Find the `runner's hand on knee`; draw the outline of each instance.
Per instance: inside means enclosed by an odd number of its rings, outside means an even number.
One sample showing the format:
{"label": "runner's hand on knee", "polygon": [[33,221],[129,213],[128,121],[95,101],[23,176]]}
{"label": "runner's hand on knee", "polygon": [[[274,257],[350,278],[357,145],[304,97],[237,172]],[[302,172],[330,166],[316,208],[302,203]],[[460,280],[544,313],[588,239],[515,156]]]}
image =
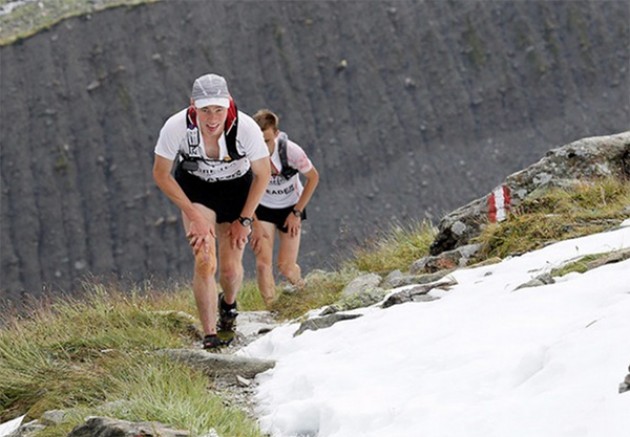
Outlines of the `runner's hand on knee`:
{"label": "runner's hand on knee", "polygon": [[248,241],[248,236],[252,229],[248,226],[244,226],[237,220],[232,222],[228,231],[230,239],[231,246],[234,250],[234,248],[243,249]]}
{"label": "runner's hand on knee", "polygon": [[288,231],[290,237],[295,237],[300,233],[301,225],[301,219],[292,214],[289,214],[289,215],[285,221],[285,227],[287,227]]}
{"label": "runner's hand on knee", "polygon": [[196,255],[201,251],[206,252],[204,253],[209,253],[211,237],[209,233],[204,236],[195,236],[189,235],[188,237],[189,243],[193,250],[193,254]]}
{"label": "runner's hand on knee", "polygon": [[204,236],[209,233],[213,238],[215,235],[215,231],[213,226],[202,216],[197,216],[199,217],[192,218],[188,230],[187,237],[194,236]]}

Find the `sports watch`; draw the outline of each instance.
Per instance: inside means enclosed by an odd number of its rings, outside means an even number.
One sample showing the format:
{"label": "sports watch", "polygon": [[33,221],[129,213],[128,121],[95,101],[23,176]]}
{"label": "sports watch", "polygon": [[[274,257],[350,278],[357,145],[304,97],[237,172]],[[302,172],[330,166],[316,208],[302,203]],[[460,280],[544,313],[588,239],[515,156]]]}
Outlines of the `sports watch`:
{"label": "sports watch", "polygon": [[250,227],[252,224],[253,220],[252,218],[239,216],[238,220],[241,225],[245,227]]}
{"label": "sports watch", "polygon": [[301,211],[298,209],[294,208],[292,211],[292,214],[297,217],[300,218],[302,218],[302,211]]}

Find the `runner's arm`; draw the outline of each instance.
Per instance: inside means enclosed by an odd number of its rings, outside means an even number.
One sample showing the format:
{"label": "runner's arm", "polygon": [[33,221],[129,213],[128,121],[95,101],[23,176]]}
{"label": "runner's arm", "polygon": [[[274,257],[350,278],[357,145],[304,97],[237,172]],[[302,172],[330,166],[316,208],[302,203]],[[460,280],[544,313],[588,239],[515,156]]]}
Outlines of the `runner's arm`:
{"label": "runner's arm", "polygon": [[305,185],[299,198],[294,208],[300,211],[304,210],[311,198],[319,181],[319,176],[318,172],[304,151],[299,145],[292,141],[287,141],[287,157],[290,166],[298,170],[306,179]]}
{"label": "runner's arm", "polygon": [[[241,217],[246,217],[250,218],[254,217],[256,209],[265,191],[270,179],[271,174],[269,160],[268,156],[250,162],[253,175],[253,180],[244,206],[241,212]],[[243,248],[247,241],[247,238],[252,228],[242,226],[238,219],[230,224],[229,234],[231,238],[231,244],[232,248]]]}
{"label": "runner's arm", "polygon": [[313,165],[310,170],[304,174],[305,179],[306,179],[303,191],[297,203],[294,208],[300,211],[304,210],[311,198],[318,184],[319,180],[319,173]]}
{"label": "runner's arm", "polygon": [[[304,173],[306,180],[304,188],[298,201],[294,207],[294,210],[298,210],[302,212],[308,203],[319,181],[319,174],[313,165],[310,170]],[[288,214],[284,224],[288,229],[289,234],[291,237],[295,237],[300,234],[301,221],[301,217],[299,217],[294,214]]]}
{"label": "runner's arm", "polygon": [[271,175],[270,165],[268,157],[265,157],[257,160],[251,161],[251,167],[253,175],[253,179],[246,202],[242,210],[241,215],[243,217],[254,217],[256,209],[262,198],[269,183]]}
{"label": "runner's arm", "polygon": [[191,242],[196,250],[198,249],[197,245],[201,246],[207,234],[214,236],[214,230],[200,212],[193,205],[171,174],[173,161],[156,154],[155,157],[153,171],[153,177],[156,184],[167,197],[187,216],[191,223],[188,237],[195,240]]}

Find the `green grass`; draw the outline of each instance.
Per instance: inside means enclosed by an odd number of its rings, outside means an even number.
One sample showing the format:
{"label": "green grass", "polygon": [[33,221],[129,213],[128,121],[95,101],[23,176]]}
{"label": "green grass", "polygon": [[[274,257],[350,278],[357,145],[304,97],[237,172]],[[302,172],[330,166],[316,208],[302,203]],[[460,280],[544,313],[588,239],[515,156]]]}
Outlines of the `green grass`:
{"label": "green grass", "polygon": [[[10,320],[0,333],[0,422],[27,412],[27,419],[37,418],[49,409],[66,409],[71,412],[63,424],[46,429],[44,436],[64,436],[87,416],[103,414],[134,421],[159,421],[175,428],[190,430],[195,435],[206,433],[212,427],[221,435],[260,436],[257,425],[242,412],[233,408],[226,408],[220,398],[212,392],[211,381],[201,373],[152,353],[158,349],[190,347],[194,338],[191,332],[191,321],[174,313],[160,314],[155,311],[180,310],[195,314],[190,290],[180,289],[167,293],[133,290],[127,294],[95,285],[81,300],[67,299],[38,309],[28,318]],[[124,400],[122,404],[110,402]]]}
{"label": "green grass", "polygon": [[559,277],[575,272],[579,273],[583,273],[591,269],[610,262],[618,262],[630,258],[630,251],[618,251],[606,252],[584,256],[575,261],[572,262],[551,271],[551,275]]}
{"label": "green grass", "polygon": [[246,280],[238,294],[238,304],[239,310],[248,311],[260,311],[267,309],[258,289],[257,284],[255,280]]}
{"label": "green grass", "polygon": [[338,270],[333,272],[313,272],[306,277],[306,285],[304,289],[294,293],[284,293],[279,286],[276,291],[278,298],[270,308],[280,320],[289,320],[297,318],[311,310],[334,304],[339,300],[342,290],[348,283],[362,272],[373,272],[381,274],[385,274],[397,269],[406,271],[414,261],[428,254],[429,247],[437,231],[431,224],[425,221],[416,223],[406,226],[395,226],[384,232],[382,236],[355,249],[350,259],[341,262],[342,267]]}
{"label": "green grass", "polygon": [[[47,427],[42,436],[65,436],[89,415],[103,415],[133,421],[157,421],[174,428],[190,430],[195,436],[206,433],[214,427],[220,435],[257,436],[261,435],[255,423],[239,410],[225,407],[220,397],[213,393],[211,380],[201,373],[153,353],[159,349],[190,347],[195,338],[191,329],[191,318],[179,315],[178,311],[194,315],[193,322],[197,329],[196,309],[191,290],[187,287],[175,287],[170,290],[157,292],[148,287],[123,292],[111,286],[87,285],[86,294],[79,299],[67,298],[33,309],[29,316],[9,320],[0,332],[0,423],[27,412],[27,420],[36,419],[47,410],[62,409],[68,412],[63,424]],[[292,319],[311,309],[333,303],[345,285],[354,277],[351,271],[309,274],[309,285],[297,294],[281,293],[273,309],[279,319]],[[266,308],[254,281],[246,281],[239,295],[239,308],[244,311],[261,310]]]}
{"label": "green grass", "polygon": [[349,265],[359,270],[384,274],[398,269],[404,271],[408,270],[411,264],[415,261],[429,253],[429,247],[438,231],[428,222],[424,221],[404,226],[395,226],[373,241],[368,242],[355,250],[353,256],[349,261]]}
{"label": "green grass", "polygon": [[630,204],[630,182],[614,179],[607,179],[593,182],[585,182],[571,189],[554,188],[534,193],[519,206],[506,221],[488,226],[475,241],[483,244],[480,259],[496,256],[503,258],[509,255],[518,254],[537,249],[551,242],[565,240],[603,231],[615,227],[629,216],[627,208]]}
{"label": "green grass", "polygon": [[344,287],[359,274],[357,272],[349,268],[345,268],[338,271],[330,272],[316,271],[306,276],[306,285],[303,289],[293,293],[289,293],[283,292],[281,286],[276,289],[278,298],[272,305],[271,309],[279,320],[290,320],[301,316],[311,310],[323,307],[335,303],[339,298]]}
{"label": "green grass", "polygon": [[567,264],[562,267],[556,269],[552,269],[551,276],[557,277],[561,277],[574,272],[580,273],[584,273],[588,270],[588,266],[589,262],[596,260],[603,257],[608,254],[597,254],[595,255],[591,255],[585,256],[576,261]]}

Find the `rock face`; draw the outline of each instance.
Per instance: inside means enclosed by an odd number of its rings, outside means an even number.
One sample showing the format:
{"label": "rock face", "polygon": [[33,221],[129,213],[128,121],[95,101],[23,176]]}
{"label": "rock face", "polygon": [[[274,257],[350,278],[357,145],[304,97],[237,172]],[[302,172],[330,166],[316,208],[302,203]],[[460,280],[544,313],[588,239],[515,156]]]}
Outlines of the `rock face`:
{"label": "rock face", "polygon": [[[571,184],[578,181],[609,177],[630,178],[630,131],[610,136],[586,138],[548,152],[544,158],[525,169],[507,177],[502,186],[509,188],[511,206],[516,207],[528,196],[541,188]],[[444,217],[439,224],[439,232],[431,247],[432,256],[467,245],[472,237],[479,235],[480,229],[488,223],[490,193],[456,210]]]}
{"label": "rock face", "polygon": [[[179,212],[154,186],[151,175],[154,145],[164,119],[187,104],[191,82],[199,75],[211,71],[225,75],[239,107],[247,113],[266,106],[280,113],[283,129],[308,152],[322,177],[305,222],[301,259],[304,268],[329,267],[331,253],[347,253],[354,243],[395,222],[433,218],[489,191],[506,175],[525,167],[553,147],[589,136],[625,131],[630,117],[628,65],[630,9],[625,1],[519,2],[414,1],[350,2],[217,2],[211,3],[170,0],[136,7],[123,7],[65,21],[37,35],[1,48],[0,118],[2,122],[0,232],[2,298],[16,301],[50,292],[75,290],[85,275],[104,280],[133,281],[190,278],[192,258],[181,229]],[[251,253],[246,254],[249,274],[253,273]]]}

